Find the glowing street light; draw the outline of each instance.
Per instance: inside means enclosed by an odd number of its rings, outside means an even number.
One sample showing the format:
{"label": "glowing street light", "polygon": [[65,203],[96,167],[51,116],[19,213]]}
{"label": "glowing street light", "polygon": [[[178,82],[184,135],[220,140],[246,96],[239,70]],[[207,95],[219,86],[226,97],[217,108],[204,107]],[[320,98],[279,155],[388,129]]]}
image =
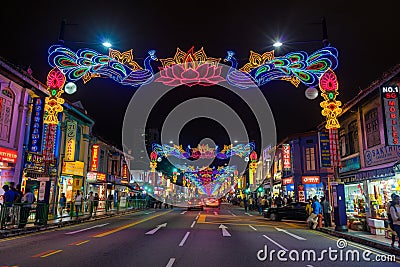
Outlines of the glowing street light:
{"label": "glowing street light", "polygon": [[113,45],[109,42],[107,41],[105,42],[103,42],[102,45],[108,48],[109,48]]}

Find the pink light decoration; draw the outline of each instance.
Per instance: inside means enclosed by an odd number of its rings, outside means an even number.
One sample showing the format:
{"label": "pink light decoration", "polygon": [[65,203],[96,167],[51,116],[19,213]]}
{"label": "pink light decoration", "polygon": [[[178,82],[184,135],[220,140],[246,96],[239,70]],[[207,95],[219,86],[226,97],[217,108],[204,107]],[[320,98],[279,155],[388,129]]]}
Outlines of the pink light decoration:
{"label": "pink light decoration", "polygon": [[57,68],[53,68],[49,73],[47,77],[47,86],[52,89],[55,89],[62,88],[66,80],[66,78],[62,72]]}
{"label": "pink light decoration", "polygon": [[155,80],[155,82],[160,82],[168,86],[173,86],[186,85],[190,87],[195,85],[210,86],[226,80],[220,76],[222,67],[217,66],[219,59],[208,58],[202,49],[194,53],[194,46],[186,53],[178,49],[178,51],[174,58],[170,58],[161,60],[163,67],[160,67],[160,77]]}
{"label": "pink light decoration", "polygon": [[336,91],[338,88],[338,83],[337,78],[334,72],[330,69],[328,69],[322,76],[320,79],[320,87],[321,89],[329,92],[330,91]]}

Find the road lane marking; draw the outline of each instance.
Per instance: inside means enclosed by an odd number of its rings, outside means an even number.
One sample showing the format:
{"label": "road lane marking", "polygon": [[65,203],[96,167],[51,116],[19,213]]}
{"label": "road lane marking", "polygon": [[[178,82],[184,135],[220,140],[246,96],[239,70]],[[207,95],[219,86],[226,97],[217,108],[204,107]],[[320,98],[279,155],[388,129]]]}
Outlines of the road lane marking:
{"label": "road lane marking", "polygon": [[54,250],[47,250],[49,251],[42,252],[32,256],[32,258],[33,258],[42,257],[40,256],[56,251]]}
{"label": "road lane marking", "polygon": [[193,228],[196,222],[197,221],[193,221],[193,222],[190,227]]}
{"label": "road lane marking", "polygon": [[284,222],[284,224],[285,224],[294,228],[302,228],[302,229],[305,227],[301,227],[293,223]]}
{"label": "road lane marking", "polygon": [[298,240],[307,240],[304,238],[289,232],[286,230],[276,227],[275,228],[277,231],[285,233],[297,239]]}
{"label": "road lane marking", "polygon": [[102,227],[109,224],[110,223],[106,223],[104,224],[96,225],[91,227],[78,230],[72,232],[64,233],[67,235],[75,234],[81,232],[96,228]]}
{"label": "road lane marking", "polygon": [[112,230],[106,231],[105,232],[94,235],[92,236],[95,237],[103,237],[114,233],[131,227],[141,223],[155,218],[166,214],[171,212],[172,211],[168,211],[166,212],[160,213],[144,219],[136,222],[134,222],[130,224],[124,225],[120,227],[116,228]]}
{"label": "road lane marking", "polygon": [[196,221],[199,217],[199,215],[198,215],[195,217]]}
{"label": "road lane marking", "polygon": [[233,216],[238,216],[236,215],[230,211],[228,212]]}
{"label": "road lane marking", "polygon": [[218,227],[221,229],[222,229],[222,234],[223,236],[227,236],[230,237],[231,235],[226,229],[228,228],[222,224]]}
{"label": "road lane marking", "polygon": [[188,211],[184,211],[179,214],[183,215]]}
{"label": "road lane marking", "polygon": [[198,221],[196,222],[200,223],[204,223],[205,221],[206,215],[202,215],[204,214],[200,215]]}
{"label": "road lane marking", "polygon": [[182,247],[184,244],[190,233],[191,232],[187,232],[182,240],[179,245],[179,247]]}
{"label": "road lane marking", "polygon": [[144,234],[148,235],[152,235],[157,232],[160,228],[168,226],[167,225],[167,223],[165,223],[160,225],[159,225],[155,228],[154,229],[149,231]]}
{"label": "road lane marking", "polygon": [[167,263],[166,267],[171,267],[173,264],[175,260],[175,258],[170,258],[169,262]]}
{"label": "road lane marking", "polygon": [[77,246],[88,242],[91,240],[86,240],[82,241],[77,241],[69,244],[67,244],[71,246],[76,245],[77,245]]}
{"label": "road lane marking", "polygon": [[254,216],[246,212],[245,214],[249,216]]}
{"label": "road lane marking", "polygon": [[271,242],[273,243],[282,249],[282,250],[289,251],[289,250],[281,245],[275,241],[273,240],[269,237],[265,235],[262,235]]}
{"label": "road lane marking", "polygon": [[249,227],[256,231],[258,230],[251,225],[249,225]]}
{"label": "road lane marking", "polygon": [[41,256],[39,257],[44,258],[55,254],[64,251],[62,250],[55,250],[57,251],[53,251],[47,254]]}

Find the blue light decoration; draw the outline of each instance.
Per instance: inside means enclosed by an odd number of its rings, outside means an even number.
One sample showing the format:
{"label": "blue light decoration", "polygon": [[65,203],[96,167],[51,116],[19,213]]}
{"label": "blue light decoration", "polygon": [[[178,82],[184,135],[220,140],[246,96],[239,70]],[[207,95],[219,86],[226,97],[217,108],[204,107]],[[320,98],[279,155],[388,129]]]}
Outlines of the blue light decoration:
{"label": "blue light decoration", "polygon": [[220,151],[218,147],[214,148],[211,148],[206,145],[200,145],[196,148],[192,148],[189,146],[184,150],[181,145],[175,145],[171,146],[166,144],[161,145],[156,143],[152,144],[152,150],[156,153],[158,157],[164,157],[173,156],[180,159],[190,159],[188,158],[197,159],[213,158],[224,159],[228,159],[233,156],[245,157],[249,156],[251,152],[255,150],[255,144],[256,143],[252,142],[247,144],[239,144],[235,146],[229,145],[224,145],[224,148]]}
{"label": "blue light decoration", "polygon": [[43,99],[39,98],[33,98],[33,106],[30,127],[30,133],[28,145],[28,151],[37,153],[41,152],[42,138],[43,123],[44,107],[44,103]]}
{"label": "blue light decoration", "polygon": [[150,50],[144,61],[144,70],[138,63],[133,60],[133,55],[132,50],[127,51],[122,53],[116,50],[109,49],[109,55],[108,56],[91,49],[84,48],[74,52],[65,46],[59,45],[52,45],[48,51],[48,62],[50,66],[59,68],[70,81],[76,81],[82,79],[86,84],[91,78],[98,77],[108,77],[123,85],[138,87],[152,82],[154,77],[152,68],[150,64],[151,60],[158,60],[155,54],[155,50]]}
{"label": "blue light decoration", "polygon": [[229,84],[244,89],[261,86],[273,80],[283,80],[291,82],[294,86],[298,86],[300,82],[308,86],[317,86],[320,78],[328,69],[336,69],[338,65],[338,52],[336,48],[332,47],[325,47],[309,55],[302,51],[289,53],[281,57],[274,57],[273,51],[264,53],[263,55],[251,51],[249,61],[241,68],[237,70],[237,60],[233,57],[234,53],[232,51],[228,51],[225,61],[231,62],[231,68],[228,73],[226,79]]}

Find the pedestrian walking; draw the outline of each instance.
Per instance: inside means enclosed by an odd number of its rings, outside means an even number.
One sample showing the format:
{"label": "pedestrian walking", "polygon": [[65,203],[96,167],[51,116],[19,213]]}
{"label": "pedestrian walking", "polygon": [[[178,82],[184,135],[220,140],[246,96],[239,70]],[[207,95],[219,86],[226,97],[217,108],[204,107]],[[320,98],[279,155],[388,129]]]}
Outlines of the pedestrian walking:
{"label": "pedestrian walking", "polygon": [[[400,236],[400,196],[396,195],[394,197],[393,203],[390,207],[390,212],[391,218],[393,222],[393,229],[396,233],[399,238]],[[398,241],[398,248],[400,248],[400,238]],[[394,244],[393,245],[394,247]]]}
{"label": "pedestrian walking", "polygon": [[326,199],[327,198],[323,197],[321,199],[321,204],[323,212],[324,223],[325,227],[331,227],[331,216],[332,208],[330,204]]}
{"label": "pedestrian walking", "polygon": [[93,201],[94,212],[94,216],[96,216],[97,211],[99,203],[99,199],[100,201],[98,193],[95,193],[95,195]]}
{"label": "pedestrian walking", "polygon": [[76,203],[74,203],[76,214],[76,219],[78,219],[79,215],[80,211],[81,213],[82,203],[82,198],[83,198],[81,193],[80,190],[77,190],[76,195],[74,197],[74,202]]}
{"label": "pedestrian walking", "polygon": [[91,217],[93,213],[94,203],[94,198],[93,193],[94,192],[90,191],[88,196],[87,199],[87,205],[89,213],[90,218]]}
{"label": "pedestrian walking", "polygon": [[394,247],[394,245],[396,238],[396,233],[394,230],[393,221],[392,217],[390,213],[390,208],[395,205],[394,200],[394,199],[396,195],[394,192],[391,196],[391,201],[388,202],[386,208],[386,212],[388,216],[388,221],[387,219],[388,225],[388,229],[391,233],[391,247]]}
{"label": "pedestrian walking", "polygon": [[315,230],[318,224],[318,215],[322,214],[322,209],[320,204],[316,196],[314,196],[313,201],[312,208],[313,210],[310,216],[308,217],[307,222],[308,223],[313,223],[312,228],[313,229]]}
{"label": "pedestrian walking", "polygon": [[65,210],[66,204],[66,200],[65,193],[61,193],[61,196],[59,200],[59,215],[62,221],[63,213],[64,208]]}
{"label": "pedestrian walking", "polygon": [[106,211],[107,211],[111,210],[112,206],[113,199],[113,195],[111,194],[109,194],[106,201]]}

